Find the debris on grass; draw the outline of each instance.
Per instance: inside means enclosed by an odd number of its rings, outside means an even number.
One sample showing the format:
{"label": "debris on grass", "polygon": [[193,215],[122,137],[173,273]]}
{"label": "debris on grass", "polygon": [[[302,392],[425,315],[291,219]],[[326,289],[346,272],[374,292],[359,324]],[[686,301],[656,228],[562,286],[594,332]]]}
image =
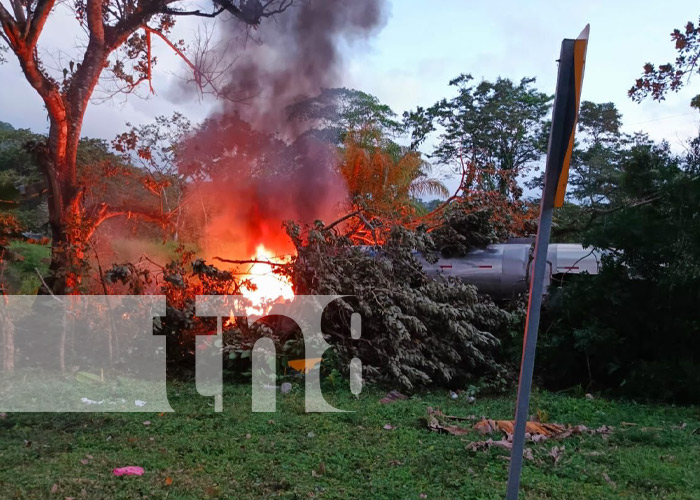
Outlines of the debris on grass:
{"label": "debris on grass", "polygon": [[113,469],[113,476],[124,476],[135,475],[140,476],[144,474],[144,469],[139,466],[124,466],[126,467],[117,468]]}
{"label": "debris on grass", "polygon": [[[507,441],[511,441],[514,430],[514,420],[496,420],[483,418],[471,426],[455,425],[451,422],[475,420],[475,416],[460,417],[445,415],[438,409],[427,407],[428,416],[426,420],[427,427],[432,431],[446,433],[454,435],[464,435],[474,431],[484,435],[499,432],[505,434]],[[596,429],[589,429],[583,425],[574,426],[552,423],[529,421],[526,425],[526,438],[531,441],[538,442],[550,439],[563,439],[572,435],[587,434],[600,434],[605,437],[614,431],[612,427],[604,425]]]}
{"label": "debris on grass", "polygon": [[463,435],[470,432],[469,428],[462,427],[455,425],[446,425],[440,421],[440,417],[445,418],[450,418],[443,415],[439,410],[433,412],[432,408],[428,408],[427,426],[432,431],[451,434],[454,435]]}
{"label": "debris on grass", "polygon": [[471,428],[463,427],[456,425],[449,425],[444,422],[452,420],[457,421],[469,421],[476,420],[476,416],[461,417],[445,415],[438,409],[434,409],[428,406],[427,410],[428,414],[427,423],[428,428],[433,431],[451,434],[454,435],[464,435],[471,431]]}
{"label": "debris on grass", "polygon": [[469,451],[482,451],[488,449],[492,447],[497,447],[509,450],[513,449],[512,448],[512,442],[505,439],[494,441],[493,439],[489,439],[485,441],[474,441],[469,443],[465,448]]}
{"label": "debris on grass", "polygon": [[[559,424],[545,423],[530,421],[526,423],[526,433],[532,436],[537,435],[548,437],[558,436],[563,434],[569,430],[566,426]],[[498,431],[512,435],[514,432],[514,421],[506,420],[493,420],[484,418],[479,422],[474,425],[474,429],[483,434],[489,434]],[[571,428],[572,433],[576,432],[580,433],[583,430],[579,428]]]}
{"label": "debris on grass", "polygon": [[604,472],[602,475],[604,480],[614,488],[616,488],[616,483],[612,480],[611,479],[608,474]]}
{"label": "debris on grass", "polygon": [[548,454],[553,460],[555,466],[560,461],[563,455],[564,449],[565,451],[565,446],[555,446],[550,450]]}
{"label": "debris on grass", "polygon": [[312,477],[319,477],[323,476],[326,472],[326,468],[325,463],[321,462],[316,470],[312,470]]}
{"label": "debris on grass", "polygon": [[397,427],[392,425],[388,423],[383,426],[384,431],[385,430],[389,430],[390,431],[396,429],[396,428]]}
{"label": "debris on grass", "polygon": [[383,404],[390,404],[398,400],[406,400],[409,398],[408,397],[395,390],[391,390],[384,398],[380,399],[380,403]]}
{"label": "debris on grass", "polygon": [[92,400],[88,398],[84,397],[82,397],[81,400],[82,403],[89,405],[100,405],[104,403],[104,400],[96,401],[97,400]]}

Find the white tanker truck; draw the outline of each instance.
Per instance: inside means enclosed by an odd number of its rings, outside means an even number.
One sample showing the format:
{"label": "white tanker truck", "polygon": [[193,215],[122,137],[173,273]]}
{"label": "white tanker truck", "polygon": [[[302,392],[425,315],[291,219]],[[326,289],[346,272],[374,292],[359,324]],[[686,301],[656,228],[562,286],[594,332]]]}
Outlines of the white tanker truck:
{"label": "white tanker truck", "polygon": [[[506,299],[528,290],[530,276],[533,268],[532,253],[532,243],[506,243],[489,245],[485,248],[472,251],[464,257],[448,258],[440,258],[436,263],[429,263],[418,253],[417,257],[427,274],[434,277],[442,276],[459,278],[466,283],[473,284],[483,293],[489,294],[495,299]],[[562,279],[569,275],[585,273],[598,274],[600,270],[602,252],[591,248],[585,248],[580,244],[569,243],[565,244],[549,244],[547,256],[547,269],[545,279],[545,292],[554,279]]]}

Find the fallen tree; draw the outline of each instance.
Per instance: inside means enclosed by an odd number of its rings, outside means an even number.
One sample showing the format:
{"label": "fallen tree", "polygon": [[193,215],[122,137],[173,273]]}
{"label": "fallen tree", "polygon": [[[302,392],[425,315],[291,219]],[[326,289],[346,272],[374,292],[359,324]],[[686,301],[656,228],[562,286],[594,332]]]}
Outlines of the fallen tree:
{"label": "fallen tree", "polygon": [[[507,325],[509,314],[478,293],[474,287],[455,280],[432,280],[425,275],[414,254],[414,249],[424,252],[429,257],[433,247],[430,236],[423,231],[411,231],[397,226],[389,232],[386,242],[371,255],[351,243],[350,239],[317,222],[314,226],[304,230],[296,224],[288,223],[287,230],[297,249],[297,258],[287,270],[296,294],[347,295],[353,297],[342,301],[341,306],[326,315],[323,323],[324,329],[340,360],[339,367],[347,367],[352,358],[357,357],[363,362],[363,376],[368,380],[386,383],[409,390],[422,386],[434,385],[462,386],[479,377],[487,377],[491,381],[502,384],[504,368],[493,358],[499,342],[494,334]],[[358,311],[362,317],[361,339],[353,340],[350,334],[350,314]]]}

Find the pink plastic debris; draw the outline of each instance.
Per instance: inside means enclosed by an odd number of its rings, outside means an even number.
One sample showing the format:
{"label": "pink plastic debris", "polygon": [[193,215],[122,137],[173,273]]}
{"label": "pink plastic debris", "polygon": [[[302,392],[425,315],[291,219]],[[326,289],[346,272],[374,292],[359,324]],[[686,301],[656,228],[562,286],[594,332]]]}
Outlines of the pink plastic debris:
{"label": "pink plastic debris", "polygon": [[125,466],[127,467],[116,468],[112,471],[115,476],[134,475],[140,476],[144,474],[144,469],[139,466]]}

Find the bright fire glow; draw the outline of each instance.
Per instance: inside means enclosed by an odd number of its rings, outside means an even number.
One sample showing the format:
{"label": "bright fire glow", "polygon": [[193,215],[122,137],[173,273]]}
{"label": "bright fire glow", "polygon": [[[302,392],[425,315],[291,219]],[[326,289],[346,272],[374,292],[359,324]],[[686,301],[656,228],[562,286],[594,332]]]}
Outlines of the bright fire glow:
{"label": "bright fire glow", "polygon": [[276,258],[272,252],[267,249],[262,244],[257,247],[255,255],[250,259],[262,262],[254,263],[243,278],[255,285],[256,290],[243,289],[242,294],[253,303],[245,309],[249,315],[265,315],[271,308],[274,303],[288,301],[294,299],[294,294],[291,282],[286,277],[273,273],[273,266],[263,262],[285,263],[285,259]]}

